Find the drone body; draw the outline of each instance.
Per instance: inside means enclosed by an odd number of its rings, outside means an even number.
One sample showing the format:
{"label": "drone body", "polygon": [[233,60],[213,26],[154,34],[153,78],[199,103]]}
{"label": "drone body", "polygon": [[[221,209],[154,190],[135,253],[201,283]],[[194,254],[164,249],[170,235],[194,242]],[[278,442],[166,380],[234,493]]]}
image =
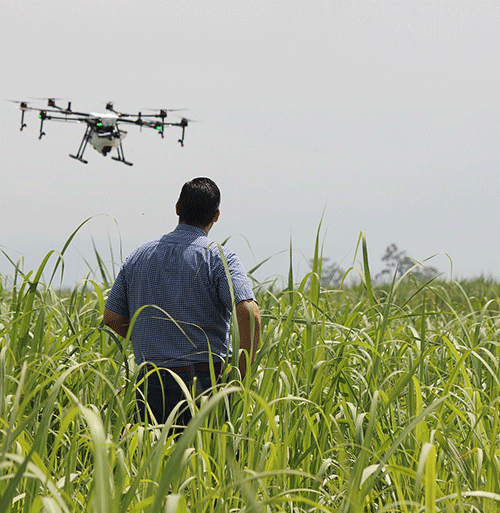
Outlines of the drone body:
{"label": "drone body", "polygon": [[88,113],[73,111],[69,101],[66,109],[59,106],[54,98],[49,98],[47,102],[48,108],[41,109],[28,106],[27,102],[17,102],[22,113],[21,120],[21,131],[27,126],[24,122],[25,111],[38,111],[41,122],[40,127],[39,139],[46,135],[43,129],[44,121],[49,120],[67,122],[87,123],[86,130],[78,151],[76,155],[69,154],[71,157],[83,163],[89,163],[83,157],[86,147],[89,143],[97,151],[105,157],[113,148],[117,150],[117,155],[110,158],[128,165],[133,165],[124,158],[122,142],[128,132],[121,130],[119,124],[130,124],[157,130],[163,139],[165,127],[179,127],[183,130],[179,142],[183,147],[185,130],[188,124],[186,117],[175,123],[165,121],[168,112],[180,109],[160,109],[157,114],[128,114],[116,112],[111,102],[106,104],[107,113],[98,113],[94,112]]}

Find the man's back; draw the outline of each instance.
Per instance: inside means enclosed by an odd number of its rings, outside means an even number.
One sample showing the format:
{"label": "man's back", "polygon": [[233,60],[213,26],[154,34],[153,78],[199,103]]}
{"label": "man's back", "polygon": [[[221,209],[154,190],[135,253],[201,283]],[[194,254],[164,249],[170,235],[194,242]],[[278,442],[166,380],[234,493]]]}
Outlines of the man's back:
{"label": "man's back", "polygon": [[[220,247],[208,237],[202,229],[188,224],[179,224],[174,231],[140,247],[129,256],[122,267],[105,306],[115,312],[131,319],[138,310],[147,305],[139,314],[134,324],[131,336],[137,363],[145,361],[164,366],[174,367],[208,360],[209,345],[211,353],[224,360],[227,351],[231,357],[231,350],[228,340],[230,318],[233,305],[254,298],[248,278],[240,261],[234,253],[224,248],[222,258]],[[226,262],[231,278],[231,285],[226,276]]]}

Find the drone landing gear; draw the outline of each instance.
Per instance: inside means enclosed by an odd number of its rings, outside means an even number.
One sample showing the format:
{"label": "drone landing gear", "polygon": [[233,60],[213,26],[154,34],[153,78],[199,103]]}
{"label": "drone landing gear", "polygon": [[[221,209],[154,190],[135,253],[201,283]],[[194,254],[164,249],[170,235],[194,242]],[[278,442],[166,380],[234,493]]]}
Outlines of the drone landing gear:
{"label": "drone landing gear", "polygon": [[188,120],[184,118],[181,119],[180,125],[182,128],[182,133],[181,137],[178,141],[178,143],[182,146],[180,147],[184,147],[184,143],[185,129],[188,124]]}
{"label": "drone landing gear", "polygon": [[121,162],[129,166],[131,166],[134,164],[133,163],[126,161],[124,157],[123,149],[121,140],[120,138],[120,143],[118,147],[117,145],[117,152],[118,156],[117,157],[113,156],[111,158],[116,161]]}
{"label": "drone landing gear", "polygon": [[78,151],[76,156],[71,154],[69,156],[87,165],[88,161],[83,159],[83,154],[89,140],[92,129],[89,124],[86,130]]}
{"label": "drone landing gear", "polygon": [[[47,117],[47,115],[46,111],[42,111],[44,110],[40,111],[39,117],[41,120],[39,136],[39,140],[40,139],[45,135],[46,135],[44,131],[43,133],[43,127],[44,121]],[[23,113],[24,115],[24,112]]]}
{"label": "drone landing gear", "polygon": [[129,166],[131,166],[134,164],[130,162],[129,162],[122,158],[113,156],[111,158],[116,161],[121,162]]}
{"label": "drone landing gear", "polygon": [[85,164],[88,164],[88,161],[80,157],[70,154],[69,155],[70,157],[80,161],[81,162]]}
{"label": "drone landing gear", "polygon": [[20,131],[24,130],[22,129],[28,126],[24,123],[24,118],[25,110],[22,110],[21,122],[21,126]]}

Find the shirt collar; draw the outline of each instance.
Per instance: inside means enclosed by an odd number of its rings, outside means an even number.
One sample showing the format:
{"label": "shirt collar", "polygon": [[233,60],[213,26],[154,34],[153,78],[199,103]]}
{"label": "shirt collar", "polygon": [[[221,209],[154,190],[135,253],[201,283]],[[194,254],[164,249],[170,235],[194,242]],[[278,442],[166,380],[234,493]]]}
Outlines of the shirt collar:
{"label": "shirt collar", "polygon": [[207,236],[207,235],[203,229],[193,225],[185,224],[178,224],[174,231],[184,231],[192,233],[196,233],[203,236]]}

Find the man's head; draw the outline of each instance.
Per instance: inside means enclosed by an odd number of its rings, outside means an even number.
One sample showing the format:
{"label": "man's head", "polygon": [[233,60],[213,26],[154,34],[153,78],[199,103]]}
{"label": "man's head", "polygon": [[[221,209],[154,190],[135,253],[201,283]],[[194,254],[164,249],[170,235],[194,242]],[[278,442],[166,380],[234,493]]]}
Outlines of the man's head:
{"label": "man's head", "polygon": [[179,215],[179,222],[193,225],[201,227],[206,227],[216,220],[220,203],[220,191],[216,184],[209,178],[199,177],[185,183],[182,188],[176,207],[177,214]]}

